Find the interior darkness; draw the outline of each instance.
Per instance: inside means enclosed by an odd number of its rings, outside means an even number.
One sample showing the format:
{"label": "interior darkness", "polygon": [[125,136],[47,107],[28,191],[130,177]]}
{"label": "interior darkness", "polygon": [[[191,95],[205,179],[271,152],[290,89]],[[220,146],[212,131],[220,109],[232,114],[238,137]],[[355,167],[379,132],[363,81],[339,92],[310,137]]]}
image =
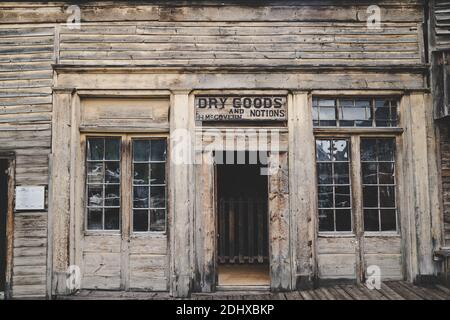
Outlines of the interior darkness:
{"label": "interior darkness", "polygon": [[6,171],[8,167],[8,163],[7,160],[0,160],[0,291],[5,291],[5,285],[6,255],[6,228],[7,206],[7,198],[8,190],[7,179],[7,175]]}
{"label": "interior darkness", "polygon": [[[224,264],[257,264],[268,263],[268,225],[267,220],[268,176],[261,174],[261,168],[266,166],[266,154],[262,156],[258,154],[254,159],[258,159],[257,164],[217,164],[217,171],[218,226],[219,239],[218,244],[218,262]],[[249,163],[249,152],[245,152],[245,163]],[[237,159],[236,151],[233,159]]]}

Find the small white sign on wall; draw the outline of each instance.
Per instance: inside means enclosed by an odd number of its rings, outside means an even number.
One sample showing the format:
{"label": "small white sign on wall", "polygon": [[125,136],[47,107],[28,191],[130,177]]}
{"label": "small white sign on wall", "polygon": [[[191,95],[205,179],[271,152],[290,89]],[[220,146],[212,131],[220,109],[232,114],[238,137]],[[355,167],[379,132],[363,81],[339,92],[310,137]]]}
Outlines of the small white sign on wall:
{"label": "small white sign on wall", "polygon": [[15,210],[41,210],[45,209],[45,186],[17,186],[15,190]]}

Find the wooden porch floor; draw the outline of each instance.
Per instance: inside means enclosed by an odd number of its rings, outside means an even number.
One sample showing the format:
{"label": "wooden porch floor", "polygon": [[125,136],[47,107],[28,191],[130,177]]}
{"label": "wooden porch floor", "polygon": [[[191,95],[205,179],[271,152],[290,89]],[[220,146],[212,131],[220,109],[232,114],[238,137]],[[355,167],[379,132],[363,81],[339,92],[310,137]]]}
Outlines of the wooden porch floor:
{"label": "wooden porch floor", "polygon": [[[366,287],[362,285],[340,284],[320,287],[312,290],[304,290],[289,292],[277,293],[250,291],[243,292],[233,291],[223,291],[209,294],[201,293],[194,293],[189,300],[450,300],[450,289],[441,285],[417,286],[404,281],[388,281],[383,283],[380,290],[370,290]],[[130,292],[110,291],[88,290],[83,290],[72,296],[58,298],[60,299],[95,300],[158,300],[175,299],[170,297],[168,293]]]}

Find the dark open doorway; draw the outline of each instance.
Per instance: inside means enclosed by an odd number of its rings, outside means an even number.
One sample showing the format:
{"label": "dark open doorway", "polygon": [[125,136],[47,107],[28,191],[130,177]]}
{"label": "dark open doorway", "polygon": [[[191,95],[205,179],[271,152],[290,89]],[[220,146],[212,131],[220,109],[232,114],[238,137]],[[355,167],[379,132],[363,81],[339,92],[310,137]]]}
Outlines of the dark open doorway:
{"label": "dark open doorway", "polygon": [[6,270],[7,248],[7,242],[6,231],[8,208],[8,176],[7,172],[9,163],[8,164],[8,160],[0,159],[0,292],[4,292],[6,285]]}
{"label": "dark open doorway", "polygon": [[[218,276],[218,286],[266,286],[270,284],[268,255],[268,177],[264,174],[267,161],[267,153],[234,152],[233,157],[224,157],[225,164],[217,164],[218,234],[217,250]],[[230,158],[234,158],[234,164],[229,162]]]}

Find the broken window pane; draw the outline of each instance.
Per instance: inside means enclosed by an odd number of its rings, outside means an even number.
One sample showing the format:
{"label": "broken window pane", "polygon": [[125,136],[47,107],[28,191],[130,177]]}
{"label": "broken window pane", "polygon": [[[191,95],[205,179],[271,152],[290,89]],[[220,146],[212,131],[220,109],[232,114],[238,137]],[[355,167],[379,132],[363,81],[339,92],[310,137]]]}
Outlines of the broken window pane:
{"label": "broken window pane", "polygon": [[363,190],[363,201],[364,211],[365,231],[397,231],[396,219],[397,220],[395,181],[395,138],[365,138],[361,140],[361,163]]}
{"label": "broken window pane", "polygon": [[[316,155],[317,171],[318,193],[319,221],[319,231],[351,231],[351,219],[349,223],[347,212],[351,212],[351,192],[349,172],[350,164],[349,141],[346,139],[316,139]],[[342,214],[336,215],[339,210]]]}
{"label": "broken window pane", "polygon": [[166,139],[137,139],[133,141],[133,200],[133,208],[147,209],[151,208],[151,210],[145,210],[146,221],[144,218],[144,210],[134,210],[135,220],[133,220],[133,231],[165,231],[166,207],[166,173],[165,169],[166,165]]}
{"label": "broken window pane", "polygon": [[86,166],[87,184],[86,188],[87,204],[87,230],[119,230],[120,194],[120,143],[121,139],[118,137],[93,137],[87,139]]}

